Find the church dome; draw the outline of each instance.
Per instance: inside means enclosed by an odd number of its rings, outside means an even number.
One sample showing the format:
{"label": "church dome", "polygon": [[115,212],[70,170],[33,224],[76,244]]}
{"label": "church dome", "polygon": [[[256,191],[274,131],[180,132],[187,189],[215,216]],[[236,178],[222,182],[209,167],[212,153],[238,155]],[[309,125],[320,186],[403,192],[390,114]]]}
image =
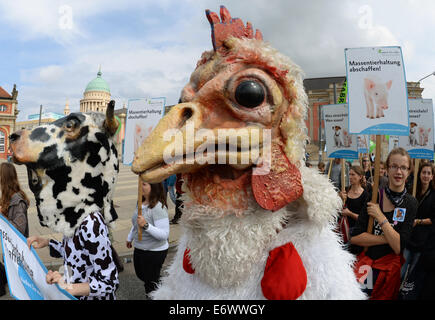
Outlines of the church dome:
{"label": "church dome", "polygon": [[108,84],[101,76],[102,74],[100,69],[98,73],[97,72],[97,77],[90,82],[89,83],[87,86],[85,90],[85,93],[91,91],[101,91],[106,92],[110,94],[110,89]]}

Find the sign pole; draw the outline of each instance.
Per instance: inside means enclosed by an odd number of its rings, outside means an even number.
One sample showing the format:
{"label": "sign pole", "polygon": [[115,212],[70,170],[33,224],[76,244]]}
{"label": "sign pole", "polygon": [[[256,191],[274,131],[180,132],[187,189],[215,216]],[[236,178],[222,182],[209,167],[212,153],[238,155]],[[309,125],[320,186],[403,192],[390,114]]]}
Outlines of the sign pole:
{"label": "sign pole", "polygon": [[343,157],[341,160],[341,191],[344,192],[345,192],[345,160]]}
{"label": "sign pole", "polygon": [[328,179],[330,178],[332,166],[334,160],[332,157],[330,160],[328,171]]}
{"label": "sign pole", "polygon": [[[376,135],[376,140],[375,159],[375,163],[374,182],[372,192],[372,196],[371,203],[377,203],[377,198],[379,186],[379,178],[381,151],[381,135]],[[372,234],[373,230],[373,225],[374,219],[370,215],[369,219],[367,231],[368,233]],[[364,249],[367,250],[367,247]]]}
{"label": "sign pole", "polygon": [[418,158],[415,159],[414,170],[413,188],[412,194],[415,198],[416,194],[416,188],[417,184],[418,174],[420,159]]}

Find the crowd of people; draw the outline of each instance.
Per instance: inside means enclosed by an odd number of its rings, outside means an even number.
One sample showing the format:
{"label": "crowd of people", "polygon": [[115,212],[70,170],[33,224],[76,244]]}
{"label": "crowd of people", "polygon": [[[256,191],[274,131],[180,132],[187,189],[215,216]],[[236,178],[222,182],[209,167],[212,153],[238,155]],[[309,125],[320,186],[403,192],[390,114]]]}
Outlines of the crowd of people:
{"label": "crowd of people", "polygon": [[[326,166],[320,161],[318,167],[321,173],[328,174],[344,204],[340,217],[348,225],[347,234],[342,234],[345,248],[356,257],[355,271],[356,277],[360,280],[362,288],[371,299],[406,300],[435,299],[435,226],[432,222],[435,214],[435,167],[433,163],[423,160],[419,165],[414,197],[412,194],[414,182],[413,173],[414,163],[407,152],[401,148],[396,148],[390,152],[385,162],[381,162],[378,193],[375,202],[372,201],[373,193],[374,169],[369,157],[362,157],[361,167],[345,163],[346,173],[345,185],[342,187],[341,171],[343,167],[341,159],[335,160]],[[126,240],[126,246],[130,248],[134,247],[133,256],[135,273],[144,284],[146,297],[155,290],[160,278],[160,273],[168,251],[169,224],[167,194],[177,207],[177,213],[171,223],[176,223],[181,215],[181,191],[179,177],[172,176],[163,183],[154,184],[142,183],[142,214],[138,216],[138,207],[133,214],[131,230]],[[37,249],[49,246],[51,255],[63,257],[64,244],[52,239],[29,235],[27,212],[30,201],[20,186],[14,165],[3,162],[0,166],[0,185],[2,192],[0,200],[0,212],[20,232],[27,238],[28,245]],[[99,298],[114,299],[116,290],[119,286],[118,274],[119,268],[114,259],[110,259],[111,268],[102,271],[95,258],[77,248],[83,238],[70,238],[71,246],[79,251],[81,257],[92,262],[81,283],[74,283],[67,291],[80,298],[91,296]],[[107,244],[107,251],[111,248],[108,229],[104,224],[102,217],[97,215],[90,218],[94,225],[100,226],[99,241]],[[0,295],[4,295],[7,282],[4,267],[0,262]],[[46,279],[47,283],[58,283],[63,276],[58,272],[49,270]],[[367,266],[372,272],[367,276]],[[140,239],[138,229],[143,231]],[[336,229],[342,233],[345,229]],[[74,263],[70,261],[72,268]]]}
{"label": "crowd of people", "polygon": [[328,174],[343,201],[343,207],[339,220],[346,219],[349,227],[346,235],[346,229],[337,227],[337,231],[341,234],[345,247],[356,257],[355,274],[362,284],[362,288],[372,300],[412,300],[435,299],[435,226],[432,222],[435,217],[435,168],[433,162],[422,160],[419,165],[415,191],[415,196],[413,196],[414,174],[414,162],[404,148],[396,148],[391,151],[386,160],[380,164],[378,194],[373,202],[374,165],[368,156],[361,158],[361,166],[352,166],[347,163],[345,165],[348,171],[348,180],[345,187],[341,187],[341,158],[332,162],[332,170],[320,162],[318,166],[321,173]]}

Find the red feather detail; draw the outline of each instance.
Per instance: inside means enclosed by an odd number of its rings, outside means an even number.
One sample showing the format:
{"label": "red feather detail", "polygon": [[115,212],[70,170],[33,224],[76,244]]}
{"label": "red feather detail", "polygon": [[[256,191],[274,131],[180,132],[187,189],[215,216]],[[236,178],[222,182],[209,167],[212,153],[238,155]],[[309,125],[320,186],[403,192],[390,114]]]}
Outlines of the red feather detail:
{"label": "red feather detail", "polygon": [[263,277],[261,281],[261,286],[264,297],[270,300],[294,300],[301,296],[306,289],[307,281],[307,275],[302,261],[296,249],[291,242],[287,244],[276,248],[269,252],[269,256],[266,265]]}
{"label": "red feather detail", "polygon": [[184,253],[183,260],[183,268],[185,271],[186,272],[190,274],[194,274],[195,271],[192,266],[190,262],[189,256],[188,255],[190,251],[190,249],[186,249]]}
{"label": "red feather detail", "polygon": [[230,37],[255,39],[259,40],[263,40],[262,34],[257,28],[255,35],[254,35],[251,23],[247,23],[246,28],[243,22],[240,18],[232,18],[229,12],[224,6],[220,6],[220,20],[216,13],[206,10],[206,15],[209,22],[211,26],[212,40],[213,46],[215,51],[219,51],[224,50],[223,42]]}

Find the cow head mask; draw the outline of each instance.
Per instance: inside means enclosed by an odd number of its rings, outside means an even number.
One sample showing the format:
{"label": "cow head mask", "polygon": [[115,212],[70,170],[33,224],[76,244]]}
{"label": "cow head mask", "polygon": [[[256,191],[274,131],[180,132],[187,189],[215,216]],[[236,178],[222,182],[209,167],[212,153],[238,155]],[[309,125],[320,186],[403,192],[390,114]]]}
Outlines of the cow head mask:
{"label": "cow head mask", "polygon": [[73,113],[50,124],[38,126],[32,130],[21,130],[13,133],[10,137],[13,161],[18,164],[23,164],[27,167],[29,186],[35,197],[40,225],[48,227],[67,236],[72,236],[75,230],[89,213],[99,211],[103,213],[106,223],[113,221],[118,218],[111,199],[119,169],[118,153],[113,141],[113,137],[117,129],[118,124],[114,117],[114,100],[108,103],[106,115],[99,113]]}

